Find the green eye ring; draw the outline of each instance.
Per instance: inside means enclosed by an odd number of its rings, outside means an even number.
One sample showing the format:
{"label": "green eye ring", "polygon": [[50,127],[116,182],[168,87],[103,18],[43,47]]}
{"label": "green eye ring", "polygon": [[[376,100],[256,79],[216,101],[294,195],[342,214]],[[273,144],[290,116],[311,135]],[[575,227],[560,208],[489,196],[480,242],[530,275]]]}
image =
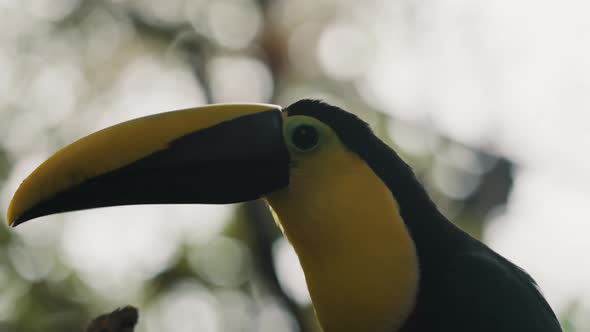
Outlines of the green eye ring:
{"label": "green eye ring", "polygon": [[286,133],[286,140],[293,150],[304,153],[315,150],[320,144],[322,140],[322,129],[312,121],[302,118],[294,118],[287,124]]}

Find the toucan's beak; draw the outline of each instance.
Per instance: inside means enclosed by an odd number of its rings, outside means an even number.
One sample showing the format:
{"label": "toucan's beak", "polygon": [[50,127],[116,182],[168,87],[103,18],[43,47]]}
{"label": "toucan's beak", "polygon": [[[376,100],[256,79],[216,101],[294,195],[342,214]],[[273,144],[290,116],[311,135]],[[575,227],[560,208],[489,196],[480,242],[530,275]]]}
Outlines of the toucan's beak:
{"label": "toucan's beak", "polygon": [[125,122],[87,136],[57,152],[41,165],[20,185],[9,206],[7,217],[8,223],[13,226],[37,217],[62,212],[108,206],[140,204],[189,203],[230,203],[248,201],[287,186],[289,175],[289,157],[282,133],[282,116],[279,106],[264,104],[227,104],[214,105],[159,114]]}

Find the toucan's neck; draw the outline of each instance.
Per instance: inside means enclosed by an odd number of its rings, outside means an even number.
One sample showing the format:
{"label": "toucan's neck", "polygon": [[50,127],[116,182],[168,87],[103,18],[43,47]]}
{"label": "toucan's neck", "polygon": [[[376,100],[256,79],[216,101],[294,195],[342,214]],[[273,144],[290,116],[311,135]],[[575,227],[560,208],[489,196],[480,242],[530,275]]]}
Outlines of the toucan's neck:
{"label": "toucan's neck", "polygon": [[400,215],[397,203],[388,188],[358,156],[350,154],[351,160],[341,163],[340,169],[317,177],[299,176],[296,169],[292,171],[291,182],[288,189],[270,195],[267,199],[280,220],[285,235],[294,246],[305,273],[308,286],[320,323],[326,332],[341,331],[394,331],[401,326],[413,308],[417,294],[418,276],[418,264],[414,244]]}
{"label": "toucan's neck", "polygon": [[424,187],[416,177],[410,166],[406,164],[396,152],[374,135],[365,137],[365,141],[361,141],[362,146],[355,146],[355,150],[385,184],[395,198],[400,208],[400,213],[407,226],[416,245],[420,261],[421,271],[425,271],[438,262],[443,260],[442,257],[448,253],[453,252],[453,246],[463,245],[460,239],[464,239],[463,232],[443,216],[431,199]]}

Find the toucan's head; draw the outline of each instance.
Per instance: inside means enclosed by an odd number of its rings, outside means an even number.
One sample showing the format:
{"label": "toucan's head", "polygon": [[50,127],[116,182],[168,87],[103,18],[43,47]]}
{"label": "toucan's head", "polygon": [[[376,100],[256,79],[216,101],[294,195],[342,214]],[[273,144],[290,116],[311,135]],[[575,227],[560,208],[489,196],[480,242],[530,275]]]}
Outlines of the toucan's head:
{"label": "toucan's head", "polygon": [[[308,113],[323,107],[329,109],[333,107],[313,100],[302,100],[283,111],[279,106],[267,104],[220,104],[163,113],[132,120],[110,127],[78,140],[55,153],[22,182],[10,205],[7,216],[8,223],[13,226],[34,218],[55,213],[108,206],[137,204],[196,203],[222,204],[253,200],[287,187],[290,182],[290,173],[303,163],[311,164],[320,150],[334,151],[336,136],[331,128]],[[306,168],[315,172],[333,172],[337,164],[331,164],[329,169],[316,164]]]}
{"label": "toucan's head", "polygon": [[87,136],[58,151],[26,178],[16,192],[8,210],[8,223],[13,226],[41,216],[62,212],[117,205],[179,203],[232,203],[264,198],[276,213],[281,228],[298,253],[317,314],[325,331],[390,331],[399,326],[408,315],[415,300],[418,276],[415,248],[401,217],[390,187],[378,174],[385,169],[379,161],[396,155],[374,136],[367,124],[350,113],[318,101],[302,100],[282,110],[279,106],[264,104],[236,104],[214,105],[159,114],[125,122]]}

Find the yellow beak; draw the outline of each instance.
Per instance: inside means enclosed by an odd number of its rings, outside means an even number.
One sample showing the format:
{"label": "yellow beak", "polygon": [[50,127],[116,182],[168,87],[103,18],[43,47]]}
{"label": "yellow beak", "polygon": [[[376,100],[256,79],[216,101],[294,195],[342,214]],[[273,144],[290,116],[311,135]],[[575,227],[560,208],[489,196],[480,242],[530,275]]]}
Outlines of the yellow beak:
{"label": "yellow beak", "polygon": [[37,217],[55,213],[114,205],[182,203],[231,203],[255,199],[266,193],[285,187],[288,183],[288,171],[289,157],[282,135],[282,114],[279,106],[266,104],[219,104],[158,114],[129,121],[105,129],[83,138],[58,151],[30,174],[22,183],[12,199],[7,214],[8,224],[14,226]]}

